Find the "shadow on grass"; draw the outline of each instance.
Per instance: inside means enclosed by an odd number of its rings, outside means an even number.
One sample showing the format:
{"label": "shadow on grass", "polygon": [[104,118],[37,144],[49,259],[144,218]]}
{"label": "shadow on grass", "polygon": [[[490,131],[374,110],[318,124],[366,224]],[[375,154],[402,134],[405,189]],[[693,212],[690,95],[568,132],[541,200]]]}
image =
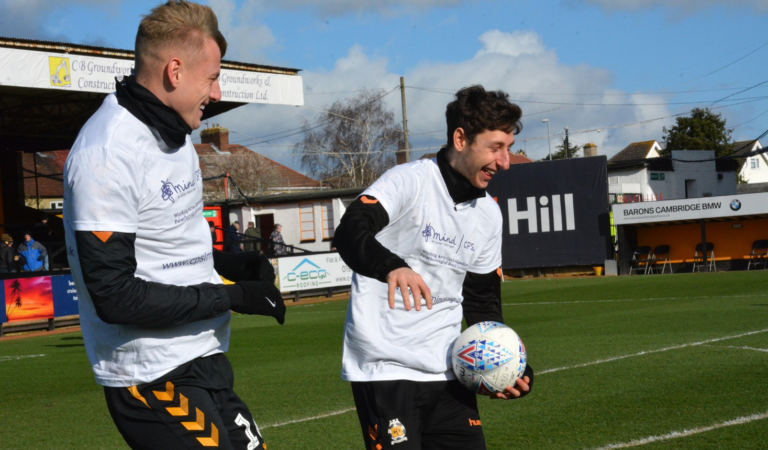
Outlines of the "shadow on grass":
{"label": "shadow on grass", "polygon": [[59,344],[57,345],[48,345],[48,347],[62,348],[77,347],[84,347],[84,344]]}

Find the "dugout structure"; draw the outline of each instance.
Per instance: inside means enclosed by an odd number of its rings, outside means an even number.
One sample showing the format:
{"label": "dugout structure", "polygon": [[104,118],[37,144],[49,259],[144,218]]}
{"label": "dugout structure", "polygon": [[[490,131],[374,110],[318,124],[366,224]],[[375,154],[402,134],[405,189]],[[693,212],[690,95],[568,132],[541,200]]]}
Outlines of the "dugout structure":
{"label": "dugout structure", "polygon": [[[24,207],[22,152],[30,153],[69,149],[82,126],[97,109],[108,94],[114,92],[115,77],[130,74],[133,67],[134,51],[66,43],[29,40],[0,37],[0,191],[0,228],[29,225],[35,220],[34,212]],[[277,67],[230,61],[221,62],[221,79],[222,100],[205,107],[203,120],[249,103],[301,106],[304,102],[302,78],[298,75],[299,69]]]}
{"label": "dugout structure", "polygon": [[768,239],[768,193],[755,193],[663,201],[612,205],[614,223],[617,227],[620,272],[628,275],[634,249],[641,246],[648,246],[652,249],[661,245],[670,245],[669,258],[676,271],[690,272],[693,268],[694,251],[698,244],[714,243],[715,263],[717,270],[745,270],[754,241]]}

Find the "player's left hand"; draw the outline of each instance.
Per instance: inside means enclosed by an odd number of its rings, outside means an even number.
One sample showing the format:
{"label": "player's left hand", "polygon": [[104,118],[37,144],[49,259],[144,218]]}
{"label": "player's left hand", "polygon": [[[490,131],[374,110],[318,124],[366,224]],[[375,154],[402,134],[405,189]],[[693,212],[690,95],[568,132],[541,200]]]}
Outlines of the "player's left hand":
{"label": "player's left hand", "polygon": [[530,379],[527,375],[522,378],[517,378],[514,386],[507,386],[503,392],[497,393],[490,398],[493,399],[500,399],[507,400],[519,398],[527,394],[530,390]]}

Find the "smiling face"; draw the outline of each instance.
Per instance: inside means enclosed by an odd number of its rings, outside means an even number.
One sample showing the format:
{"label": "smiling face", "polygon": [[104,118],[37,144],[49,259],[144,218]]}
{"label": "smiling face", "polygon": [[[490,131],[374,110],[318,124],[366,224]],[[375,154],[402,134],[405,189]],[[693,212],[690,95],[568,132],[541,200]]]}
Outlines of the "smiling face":
{"label": "smiling face", "polygon": [[449,155],[449,164],[470,181],[473,186],[484,190],[492,178],[499,170],[505,170],[509,168],[509,151],[514,142],[514,136],[512,132],[507,133],[501,130],[486,130],[476,136],[471,144],[467,143],[466,135],[462,128],[457,128],[454,133],[453,151]]}
{"label": "smiling face", "polygon": [[214,39],[206,38],[204,45],[199,54],[187,57],[188,63],[179,58],[174,58],[166,67],[166,75],[169,83],[173,89],[167,97],[167,104],[176,111],[193,130],[200,127],[204,108],[211,102],[218,102],[221,98],[221,92],[219,84],[221,53]]}

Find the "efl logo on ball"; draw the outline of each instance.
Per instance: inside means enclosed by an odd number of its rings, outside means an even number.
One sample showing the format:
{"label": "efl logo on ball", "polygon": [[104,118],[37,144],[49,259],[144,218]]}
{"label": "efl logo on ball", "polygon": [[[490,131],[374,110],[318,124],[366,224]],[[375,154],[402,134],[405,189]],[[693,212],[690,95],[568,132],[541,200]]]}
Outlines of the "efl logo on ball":
{"label": "efl logo on ball", "polygon": [[526,367],[527,356],[524,344],[515,331],[503,324],[496,322],[481,322],[466,329],[460,336],[454,344],[452,352],[452,361],[453,369],[458,379],[464,386],[480,395],[491,395],[502,391],[508,386],[514,386],[516,378],[521,378]]}

